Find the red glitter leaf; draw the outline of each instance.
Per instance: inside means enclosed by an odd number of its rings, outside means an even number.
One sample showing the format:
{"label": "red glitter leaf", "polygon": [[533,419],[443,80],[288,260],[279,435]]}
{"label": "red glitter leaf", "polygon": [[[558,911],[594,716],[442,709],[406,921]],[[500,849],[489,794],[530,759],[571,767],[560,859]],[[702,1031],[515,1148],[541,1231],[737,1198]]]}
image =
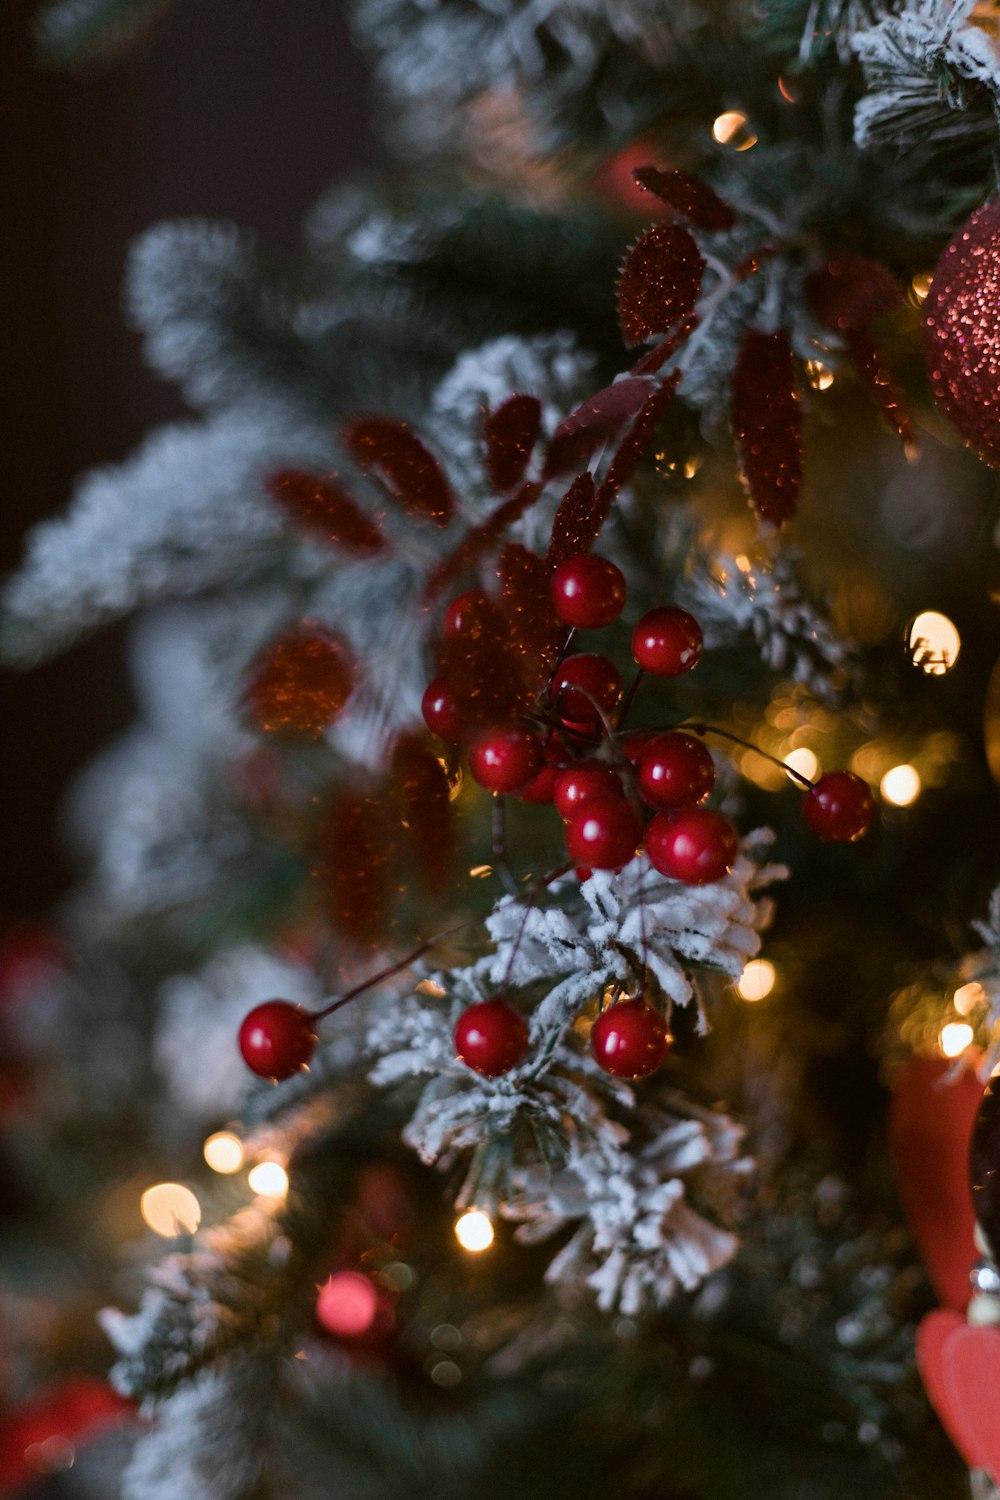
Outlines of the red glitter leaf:
{"label": "red glitter leaf", "polygon": [[504,503],[484,522],[470,530],[460,545],[435,568],[429,577],[424,594],[424,603],[432,603],[453,580],[491,551],[507,529],[535,503],[541,494],[542,485],[532,483],[524,486],[518,494]]}
{"label": "red glitter leaf", "polygon": [[801,416],[795,382],[794,362],[787,336],[782,332],[770,334],[751,330],[745,334],[733,376],[732,409],[735,435],[744,480],[754,509],[761,519],[778,527],[794,513],[802,470]]}
{"label": "red glitter leaf", "polygon": [[847,352],[853,366],[868,388],[878,407],[905,445],[916,444],[916,434],[901,391],[895,386],[875,344],[867,332],[859,329],[845,332],[845,341]]}
{"label": "red glitter leaf", "polygon": [[454,850],[454,831],[447,775],[425,734],[412,733],[401,736],[393,753],[392,776],[402,807],[402,840],[408,847],[423,879],[434,893],[440,893],[448,884]]}
{"label": "red glitter leaf", "polygon": [[364,947],[376,947],[382,942],[390,904],[390,864],[395,854],[386,817],[384,786],[373,784],[338,789],[331,801],[324,826],[318,872],[328,917],[337,931]]}
{"label": "red glitter leaf", "polygon": [[622,427],[640,408],[650,392],[650,381],[638,378],[625,378],[603,389],[583,402],[558,426],[551,439],[546,457],[544,473],[546,479],[583,468],[599,446]]}
{"label": "red glitter leaf", "polygon": [[618,283],[619,321],[626,344],[634,345],[667,333],[694,308],[699,294],[705,263],[696,243],[687,230],[677,225],[661,224],[646,232],[628,251]]}
{"label": "red glitter leaf", "polygon": [[374,521],[364,514],[353,499],[331,479],[319,477],[300,470],[282,470],[268,477],[266,487],[273,498],[302,529],[357,555],[372,555],[386,548],[386,539]]}
{"label": "red glitter leaf", "polygon": [[404,422],[373,416],[356,419],[343,433],[344,443],[361,467],[375,469],[408,514],[446,526],[452,517],[453,500],[447,479],[436,459]]}
{"label": "red glitter leaf", "polygon": [[501,602],[485,597],[467,612],[472,617],[458,634],[445,637],[438,647],[438,674],[444,678],[455,699],[458,713],[471,734],[476,729],[513,722],[530,710],[534,690],[523,668],[521,643],[513,620]]}
{"label": "red glitter leaf", "polygon": [[245,707],[263,730],[300,734],[316,738],[340,714],[354,686],[356,671],[353,655],[346,641],[312,622],[304,621],[261,650],[249,665],[244,696]]}
{"label": "red glitter leaf", "polygon": [[486,448],[486,468],[494,488],[501,493],[506,493],[515,488],[522,480],[539,434],[541,422],[541,404],[537,397],[519,394],[512,396],[487,417],[484,429]]}
{"label": "red glitter leaf", "polygon": [[875,318],[899,306],[903,300],[901,292],[890,272],[878,262],[858,255],[846,255],[829,260],[824,267],[806,277],[805,287],[807,298],[814,313],[828,327],[837,331],[866,328]]}
{"label": "red glitter leaf", "polygon": [[569,558],[588,551],[599,535],[601,523],[598,513],[593,475],[588,470],[577,477],[561,501],[555,516],[546,560],[552,570]]}
{"label": "red glitter leaf", "polygon": [[711,187],[686,173],[676,169],[661,169],[651,165],[637,168],[633,174],[638,186],[653,194],[680,216],[705,231],[716,232],[731,228],[737,219],[733,208],[717,195]]}
{"label": "red glitter leaf", "polygon": [[502,607],[510,622],[519,655],[521,671],[532,697],[547,679],[566,634],[566,627],[555,614],[550,589],[551,567],[549,561],[519,544],[513,543],[505,547],[499,561],[498,572],[502,590]]}
{"label": "red glitter leaf", "polygon": [[679,372],[675,372],[651,393],[615,454],[597,496],[598,529],[602,526],[615,495],[629,479],[652,439],[656,428],[672,399],[680,378]]}

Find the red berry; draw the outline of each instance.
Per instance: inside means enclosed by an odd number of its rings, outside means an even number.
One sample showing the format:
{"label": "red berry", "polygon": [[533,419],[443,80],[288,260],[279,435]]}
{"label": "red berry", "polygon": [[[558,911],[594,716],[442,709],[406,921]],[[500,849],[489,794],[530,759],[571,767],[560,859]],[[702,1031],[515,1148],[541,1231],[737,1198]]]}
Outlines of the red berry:
{"label": "red berry", "polygon": [[482,588],[476,588],[456,597],[447,607],[442,626],[443,634],[448,637],[454,637],[466,633],[475,628],[485,613],[490,613],[493,608],[492,602]]}
{"label": "red berry", "polygon": [[257,1075],[280,1081],[307,1067],[313,1055],[317,1038],[314,1016],[300,1007],[285,1000],[272,1000],[261,1004],[250,1011],[242,1022],[239,1033],[239,1047],[245,1063]]}
{"label": "red berry", "polygon": [[673,731],[658,735],[647,745],[639,766],[638,777],[642,797],[652,807],[660,811],[692,806],[704,800],[711,791],[716,777],[711,754],[700,740],[689,734]]}
{"label": "red berry", "polygon": [[583,554],[568,559],[557,568],[551,579],[553,605],[558,618],[567,625],[582,628],[598,628],[608,625],[618,618],[625,604],[627,593],[625,578],[620,569],[607,559],[591,554]]}
{"label": "red berry", "polygon": [[515,726],[494,729],[479,737],[470,750],[469,761],[473,777],[486,789],[500,793],[516,792],[529,785],[544,767],[544,754],[540,738],[528,729]]}
{"label": "red berry", "polygon": [[660,735],[660,731],[653,729],[644,729],[631,731],[619,737],[618,742],[619,747],[632,766],[637,769],[647,746]]}
{"label": "red berry", "polygon": [[822,841],[851,842],[863,836],[868,830],[874,818],[875,802],[869,787],[865,781],[851,772],[840,770],[825,773],[805,795],[803,801],[803,812],[808,826]]}
{"label": "red berry", "polygon": [[647,1076],[657,1070],[666,1056],[669,1046],[669,1037],[663,1020],[658,1012],[644,1001],[636,1000],[614,1004],[600,1014],[594,1022],[591,1032],[591,1046],[594,1057],[604,1071],[617,1077],[636,1078]]}
{"label": "red berry", "polygon": [[463,736],[463,722],[456,697],[444,677],[437,677],[430,682],[423,695],[422,704],[422,715],[428,728],[443,739],[456,744]]}
{"label": "red berry", "polygon": [[552,738],[545,747],[544,752],[545,764],[533,780],[517,793],[519,800],[532,804],[552,804],[556,778],[565,760],[565,751],[556,739]]}
{"label": "red berry", "polygon": [[528,1028],[521,1014],[501,998],[494,999],[470,1005],[459,1017],[454,1032],[454,1042],[458,1058],[470,1068],[486,1077],[498,1077],[508,1072],[522,1061],[528,1049]]}
{"label": "red berry", "polygon": [[595,653],[579,653],[565,659],[555,673],[552,683],[552,699],[558,716],[567,727],[582,732],[598,733],[601,728],[601,719],[598,707],[608,717],[617,704],[621,690],[621,676],[611,660]]}
{"label": "red berry", "polygon": [[646,850],[652,866],[666,876],[691,885],[709,884],[721,879],[732,867],[738,851],[737,835],[729,821],[719,812],[698,808],[691,808],[675,814],[659,813],[650,821],[646,831]]}
{"label": "red berry", "polygon": [[552,800],[562,819],[569,819],[587,803],[596,797],[623,796],[621,780],[616,770],[608,763],[595,759],[585,759],[561,770],[556,775]]}
{"label": "red berry", "polygon": [[625,797],[600,796],[586,803],[567,823],[566,832],[567,849],[574,863],[594,869],[618,870],[632,859],[640,841],[642,832],[640,823]]}
{"label": "red berry", "polygon": [[677,676],[692,669],[700,658],[703,646],[703,638],[700,625],[687,611],[676,607],[661,607],[646,614],[635,627],[632,639],[632,654],[640,668],[655,675],[667,677]]}

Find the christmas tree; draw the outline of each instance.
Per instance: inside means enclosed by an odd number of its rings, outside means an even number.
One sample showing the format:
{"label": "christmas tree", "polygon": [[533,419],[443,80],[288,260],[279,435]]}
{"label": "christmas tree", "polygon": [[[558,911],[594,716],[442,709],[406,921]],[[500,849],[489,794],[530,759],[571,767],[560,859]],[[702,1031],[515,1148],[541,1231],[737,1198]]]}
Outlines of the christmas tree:
{"label": "christmas tree", "polygon": [[[66,1471],[53,1493],[88,1493],[67,1469],[82,1439],[105,1431],[100,1491],[133,1500],[402,1500],[411,1495],[806,1500],[987,1496],[1000,1481],[998,1128],[990,1078],[1000,1058],[999,695],[994,466],[1000,464],[1000,207],[995,199],[1000,97],[1000,6],[960,0],[354,0],[351,24],[370,62],[394,167],[321,199],[291,263],[277,264],[237,225],[199,220],[155,225],[133,247],[127,301],[150,367],[182,391],[190,417],[155,431],[130,459],[83,476],[64,516],[38,527],[1,600],[0,649],[25,667],[127,617],[140,720],[83,773],[69,811],[88,869],[49,933],[6,944],[12,1039],[2,1078],[35,1072],[11,1134],[10,1167],[37,1205],[2,1246],[5,1280],[72,1239],[75,1282],[56,1358],[31,1352],[37,1301],[10,1299],[11,1413],[0,1424],[0,1490]],[[59,0],[39,16],[40,43],[60,63],[115,53],[164,8],[154,0]]]}

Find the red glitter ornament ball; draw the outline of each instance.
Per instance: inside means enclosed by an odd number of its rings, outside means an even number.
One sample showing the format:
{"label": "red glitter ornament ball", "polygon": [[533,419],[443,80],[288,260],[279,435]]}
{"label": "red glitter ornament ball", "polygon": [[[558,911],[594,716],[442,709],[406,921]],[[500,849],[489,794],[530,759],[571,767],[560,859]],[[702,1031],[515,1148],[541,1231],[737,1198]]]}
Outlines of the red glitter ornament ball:
{"label": "red glitter ornament ball", "polygon": [[841,770],[825,773],[803,797],[803,813],[808,826],[821,840],[836,842],[854,842],[868,831],[874,818],[875,804],[870,788],[864,780],[851,772]]}
{"label": "red glitter ornament ball", "polygon": [[996,399],[1000,381],[1000,199],[995,199],[976,210],[948,244],[939,260],[922,312],[926,363],[935,399],[967,444],[987,463],[1000,467],[1000,402]]}
{"label": "red glitter ornament ball", "polygon": [[437,677],[430,682],[423,695],[422,702],[422,715],[427,726],[431,731],[450,743],[457,743],[462,739],[463,723],[456,695],[443,677]]}
{"label": "red glitter ornament ball", "polygon": [[552,680],[551,695],[558,715],[567,728],[583,733],[598,734],[602,727],[600,709],[607,717],[613,712],[621,693],[621,677],[613,662],[596,653],[580,653],[566,658],[557,670]]}
{"label": "red glitter ornament ball", "polygon": [[650,1075],[659,1068],[669,1050],[669,1037],[663,1020],[658,1012],[644,1001],[634,1000],[612,1005],[597,1017],[591,1031],[591,1048],[595,1058],[602,1070],[617,1077],[633,1079]]}
{"label": "red glitter ornament ball", "polygon": [[563,769],[556,774],[552,800],[562,819],[570,819],[587,803],[598,797],[615,797],[624,795],[619,773],[606,762],[595,759],[585,759]]}
{"label": "red glitter ornament ball", "polygon": [[738,851],[738,840],[733,827],[723,815],[713,810],[694,808],[675,814],[659,813],[650,822],[646,831],[646,849],[650,862],[660,873],[689,885],[702,885],[716,882],[731,870]]}
{"label": "red glitter ornament ball", "polygon": [[642,797],[650,806],[660,811],[695,805],[705,799],[711,791],[715,780],[715,770],[710,752],[700,740],[684,732],[672,731],[656,736],[647,746],[639,764],[639,786]]}
{"label": "red glitter ornament ball", "polygon": [[639,821],[627,800],[621,796],[601,796],[587,802],[566,824],[566,841],[569,854],[574,863],[591,869],[618,870],[630,861],[636,852],[642,833]]}
{"label": "red glitter ornament ball", "polygon": [[701,627],[693,616],[681,608],[668,606],[652,610],[641,619],[633,632],[632,653],[638,666],[651,674],[667,677],[678,676],[694,668],[702,655],[703,639]]}
{"label": "red glitter ornament ball", "polygon": [[553,604],[556,614],[562,622],[573,627],[594,629],[609,625],[620,615],[627,598],[626,581],[620,569],[607,559],[593,554],[582,554],[565,560],[556,570],[551,582]]}
{"label": "red glitter ornament ball", "polygon": [[249,711],[263,730],[317,736],[342,712],[356,680],[354,660],[347,643],[314,623],[304,622],[264,648],[252,661],[248,673],[245,700]]}
{"label": "red glitter ornament ball", "polygon": [[544,768],[544,755],[541,741],[537,735],[528,729],[515,726],[508,728],[499,728],[489,731],[477,739],[469,753],[470,768],[476,781],[488,790],[499,793],[516,792],[528,786]]}
{"label": "red glitter ornament ball", "polygon": [[454,1030],[454,1044],[458,1058],[474,1071],[490,1079],[507,1073],[522,1061],[527,1051],[529,1037],[527,1024],[519,1012],[501,998],[496,998],[468,1006],[459,1017]]}
{"label": "red glitter ornament ball", "polygon": [[284,1000],[272,1000],[260,1004],[249,1012],[242,1022],[239,1033],[239,1048],[245,1062],[252,1072],[279,1082],[307,1067],[313,1055],[317,1038],[315,1017],[300,1007]]}

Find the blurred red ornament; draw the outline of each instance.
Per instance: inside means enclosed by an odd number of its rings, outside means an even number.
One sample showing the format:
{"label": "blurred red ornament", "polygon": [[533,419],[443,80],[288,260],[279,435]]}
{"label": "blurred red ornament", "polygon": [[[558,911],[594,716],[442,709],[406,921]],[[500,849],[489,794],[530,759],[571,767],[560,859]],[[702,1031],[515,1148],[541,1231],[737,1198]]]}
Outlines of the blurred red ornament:
{"label": "blurred red ornament", "polygon": [[249,666],[245,698],[249,711],[263,730],[318,736],[343,710],[355,683],[355,664],[348,643],[314,623],[305,621],[260,651]]}
{"label": "blurred red ornament", "polygon": [[926,362],[935,399],[966,443],[988,464],[1000,467],[1000,403],[996,397],[1000,382],[1000,199],[995,199],[976,210],[948,244],[939,261],[922,311]]}
{"label": "blurred red ornament", "polygon": [[348,1340],[375,1340],[390,1334],[396,1322],[392,1299],[365,1274],[351,1270],[342,1270],[334,1273],[319,1287],[315,1311],[317,1322],[332,1337]]}
{"label": "blurred red ornament", "polygon": [[836,770],[824,774],[803,796],[803,815],[808,826],[820,839],[830,842],[854,842],[867,832],[874,818],[875,804],[870,788],[862,778],[851,772]]}
{"label": "blurred red ornament", "polygon": [[44,922],[27,920],[7,926],[0,935],[0,1006],[21,1001],[40,985],[45,984],[67,969],[68,955],[63,939],[54,927]]}
{"label": "blurred red ornament", "polygon": [[373,780],[366,785],[342,786],[333,794],[321,833],[320,859],[317,872],[322,886],[325,909],[335,929],[361,946],[375,948],[382,942],[390,904],[390,866],[396,853],[388,820],[385,785]]}
{"label": "blurred red ornament", "polygon": [[134,1411],[132,1404],[116,1393],[106,1382],[78,1376],[53,1385],[31,1400],[9,1408],[0,1419],[0,1491],[18,1492],[43,1475],[72,1465],[75,1450],[128,1419]]}
{"label": "blurred red ornament", "polygon": [[1000,1406],[996,1391],[996,1372],[1000,1364],[1000,1328],[968,1325],[960,1314],[949,1308],[940,1308],[923,1319],[917,1334],[917,1363],[932,1405],[948,1434],[970,1468],[985,1470],[994,1482],[1000,1482]]}

